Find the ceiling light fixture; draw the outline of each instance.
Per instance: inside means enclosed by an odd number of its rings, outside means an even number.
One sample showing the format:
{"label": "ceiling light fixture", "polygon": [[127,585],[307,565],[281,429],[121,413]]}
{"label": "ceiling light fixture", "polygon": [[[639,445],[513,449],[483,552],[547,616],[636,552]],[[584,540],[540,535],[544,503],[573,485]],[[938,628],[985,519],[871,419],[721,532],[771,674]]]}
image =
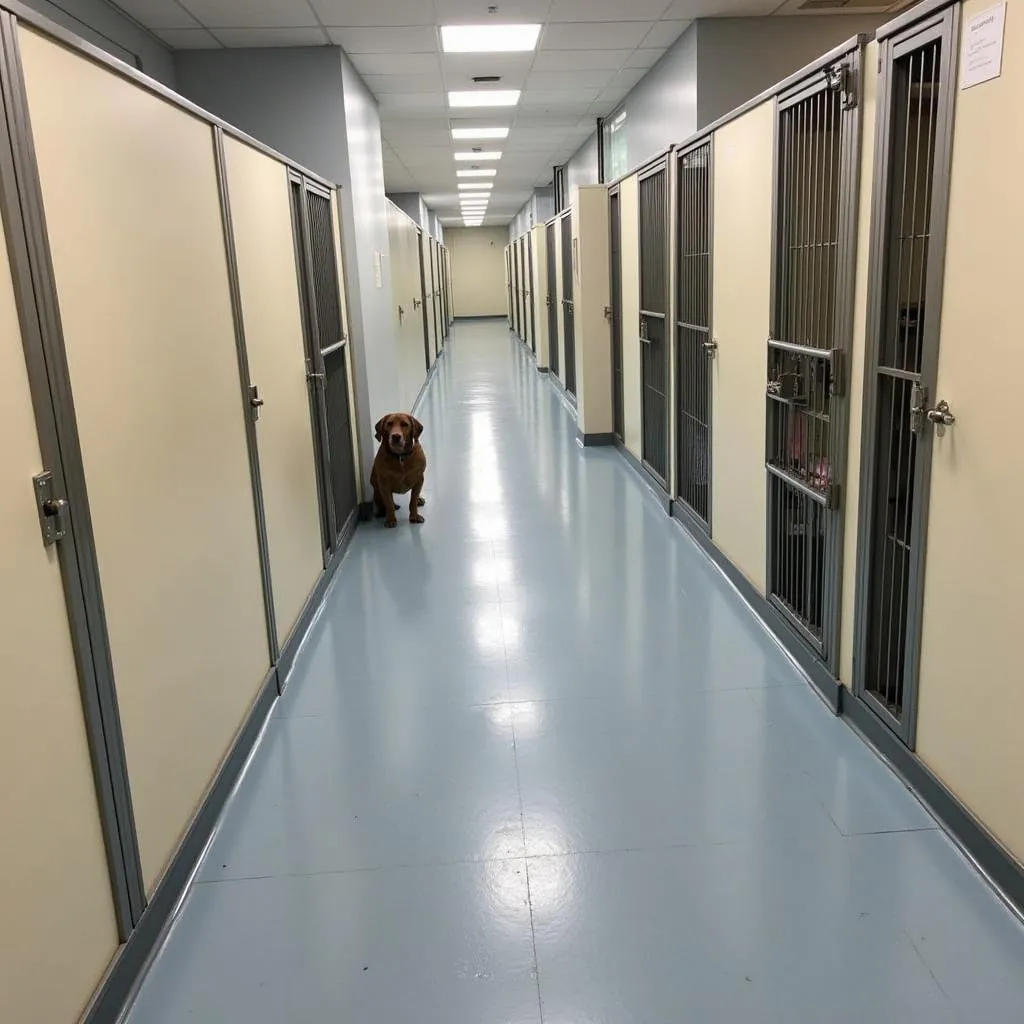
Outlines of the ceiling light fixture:
{"label": "ceiling light fixture", "polygon": [[442,48],[445,53],[518,52],[533,51],[536,47],[541,28],[540,24],[492,24],[488,25],[449,25],[441,27]]}
{"label": "ceiling light fixture", "polygon": [[493,177],[497,175],[497,170],[493,168],[475,168],[471,169],[459,170],[456,173],[457,177]]}
{"label": "ceiling light fixture", "polygon": [[476,191],[493,189],[494,185],[493,182],[459,182],[457,186],[459,190],[471,190]]}
{"label": "ceiling light fixture", "polygon": [[453,140],[494,139],[502,139],[507,138],[510,129],[507,127],[485,127],[483,128],[451,128],[451,135]]}
{"label": "ceiling light fixture", "polygon": [[514,106],[519,102],[520,90],[499,90],[481,89],[479,90],[457,90],[448,92],[448,102],[451,107],[495,107]]}
{"label": "ceiling light fixture", "polygon": [[459,196],[461,202],[488,201],[491,197],[489,193],[464,193]]}
{"label": "ceiling light fixture", "polygon": [[496,161],[500,159],[502,155],[502,151],[483,151],[479,152],[469,151],[458,151],[453,154],[456,161],[467,161],[471,160],[488,161]]}

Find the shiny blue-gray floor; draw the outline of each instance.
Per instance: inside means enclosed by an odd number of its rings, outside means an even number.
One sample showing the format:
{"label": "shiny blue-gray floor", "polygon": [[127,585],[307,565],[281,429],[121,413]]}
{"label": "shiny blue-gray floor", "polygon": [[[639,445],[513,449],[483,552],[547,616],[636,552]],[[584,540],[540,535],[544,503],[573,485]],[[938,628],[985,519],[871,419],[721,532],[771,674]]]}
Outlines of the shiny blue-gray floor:
{"label": "shiny blue-gray floor", "polygon": [[315,630],[201,869],[199,879],[136,1001],[130,1024],[677,1024],[898,1022],[994,1024],[1024,1021],[1024,932],[911,795],[842,722],[833,718],[698,549],[662,511],[613,450],[579,450],[570,418],[502,324],[459,325],[422,411],[429,465],[425,526],[385,531],[379,522],[360,527]]}

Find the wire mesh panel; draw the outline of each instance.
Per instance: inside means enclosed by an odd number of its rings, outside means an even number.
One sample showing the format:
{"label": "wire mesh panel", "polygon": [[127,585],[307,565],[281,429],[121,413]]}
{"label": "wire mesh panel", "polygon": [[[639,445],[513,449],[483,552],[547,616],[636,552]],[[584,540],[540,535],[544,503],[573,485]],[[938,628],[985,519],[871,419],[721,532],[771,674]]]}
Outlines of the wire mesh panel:
{"label": "wire mesh panel", "polygon": [[513,253],[511,243],[505,251],[506,286],[507,304],[507,316],[510,329],[513,325],[513,284],[511,254]]}
{"label": "wire mesh panel", "polygon": [[710,511],[711,445],[711,361],[714,350],[710,326],[711,294],[711,144],[709,140],[679,157],[677,178],[678,264],[676,315],[677,349],[678,497],[698,519],[708,524]]}
{"label": "wire mesh panel", "polygon": [[852,228],[856,174],[856,97],[848,85],[857,56],[851,53],[845,63],[828,68],[800,86],[779,106],[776,145],[776,209],[772,335],[768,340],[767,401],[768,534],[768,594],[801,634],[831,665],[837,651],[842,517],[838,507],[839,485],[845,461],[846,403],[841,361],[849,347],[854,239]]}
{"label": "wire mesh panel", "polygon": [[622,358],[622,285],[621,262],[621,194],[616,190],[610,194],[610,295],[612,366],[613,426],[615,434],[620,440],[624,438],[623,365]]}
{"label": "wire mesh panel", "polygon": [[669,411],[668,400],[669,368],[667,336],[668,197],[667,169],[663,167],[639,180],[640,324],[642,387],[642,457],[645,464],[663,484],[667,485],[669,436]]}
{"label": "wire mesh panel", "polygon": [[561,237],[561,266],[563,297],[562,303],[563,309],[564,355],[564,378],[567,393],[576,396],[576,362],[575,339],[573,266],[573,247],[571,217],[567,215],[562,218],[560,223]]}
{"label": "wire mesh panel", "polygon": [[335,514],[335,528],[339,535],[358,503],[352,433],[346,346],[339,343],[343,340],[340,297],[330,203],[330,198],[307,189],[306,197],[309,219],[310,256],[318,333],[324,375],[324,398],[328,437],[331,485]]}
{"label": "wire mesh panel", "polygon": [[559,370],[558,314],[557,295],[557,281],[558,267],[556,259],[556,246],[555,225],[551,223],[546,226],[547,264],[547,289],[546,302],[548,318],[549,352],[549,367],[552,372],[557,374]]}
{"label": "wire mesh panel", "polygon": [[866,483],[863,498],[858,633],[862,638],[855,657],[855,683],[859,693],[869,695],[885,720],[912,746],[923,565],[922,552],[927,513],[927,488],[934,410],[927,409],[938,358],[937,302],[944,252],[935,245],[936,232],[944,231],[951,102],[952,12],[930,30],[906,41],[887,41],[883,49],[880,127],[882,210],[874,239],[877,289],[871,300],[876,332],[871,344],[865,422]]}

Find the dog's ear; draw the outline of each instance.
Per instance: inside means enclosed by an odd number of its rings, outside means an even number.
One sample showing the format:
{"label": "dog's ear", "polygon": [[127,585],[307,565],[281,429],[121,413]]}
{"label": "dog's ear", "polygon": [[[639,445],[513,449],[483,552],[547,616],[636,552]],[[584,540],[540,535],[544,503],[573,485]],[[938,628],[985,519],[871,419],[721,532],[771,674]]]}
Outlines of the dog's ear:
{"label": "dog's ear", "polygon": [[418,439],[422,434],[424,430],[423,424],[415,417],[410,417],[412,426],[412,434],[414,439]]}
{"label": "dog's ear", "polygon": [[375,425],[375,437],[378,442],[383,441],[387,424],[390,418],[390,413],[380,418]]}

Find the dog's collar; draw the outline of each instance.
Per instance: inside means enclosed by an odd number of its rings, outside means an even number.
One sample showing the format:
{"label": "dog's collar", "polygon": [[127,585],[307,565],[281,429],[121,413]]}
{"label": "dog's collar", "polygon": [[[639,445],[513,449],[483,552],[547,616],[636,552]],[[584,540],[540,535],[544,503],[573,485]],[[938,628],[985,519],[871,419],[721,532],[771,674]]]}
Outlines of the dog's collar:
{"label": "dog's collar", "polygon": [[403,463],[414,451],[416,446],[416,442],[414,442],[412,448],[406,452],[401,454],[394,452],[388,445],[387,448],[388,453],[399,461],[399,463]]}

